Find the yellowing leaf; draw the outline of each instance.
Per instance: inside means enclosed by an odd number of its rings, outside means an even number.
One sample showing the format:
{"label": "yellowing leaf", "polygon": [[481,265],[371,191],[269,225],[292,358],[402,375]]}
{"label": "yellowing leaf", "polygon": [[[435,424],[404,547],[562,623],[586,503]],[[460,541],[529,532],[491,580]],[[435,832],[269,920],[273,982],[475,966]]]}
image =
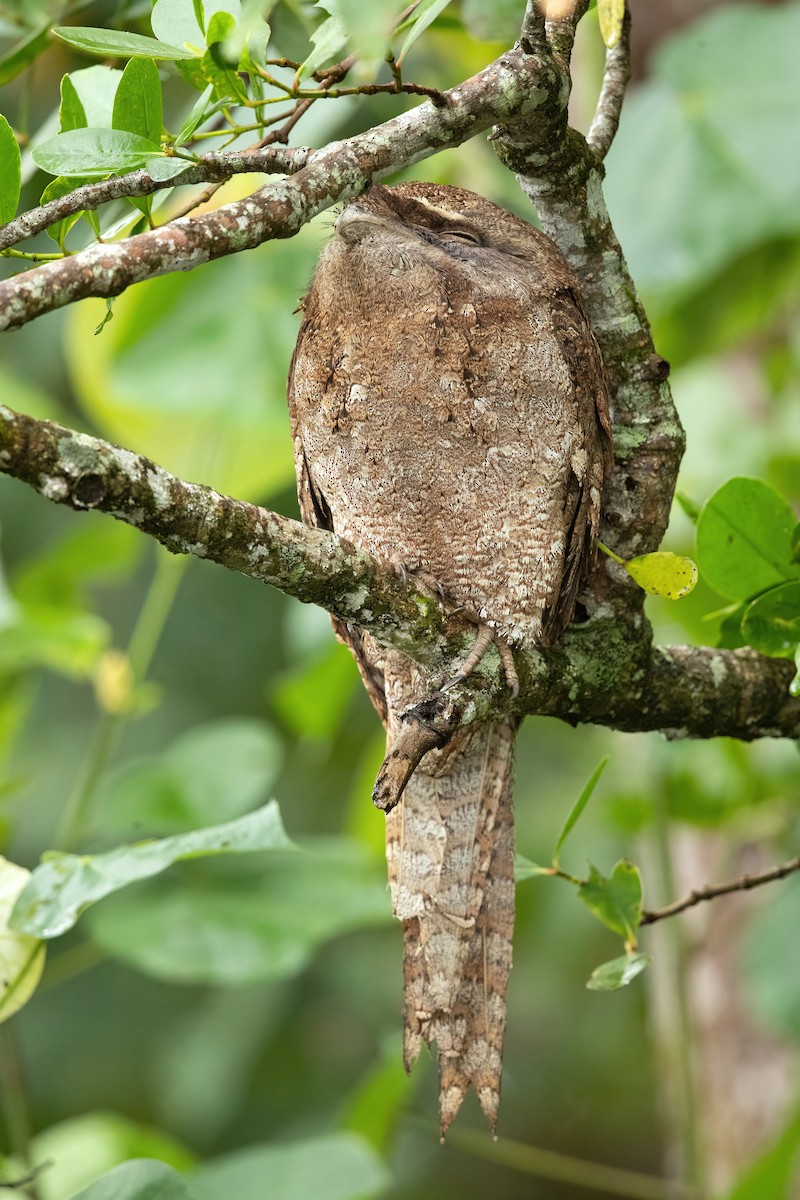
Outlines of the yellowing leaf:
{"label": "yellowing leaf", "polygon": [[647,593],[673,600],[678,600],[690,593],[696,585],[698,578],[697,566],[690,558],[663,551],[638,556],[624,563],[625,568],[637,584]]}
{"label": "yellowing leaf", "polygon": [[38,985],[44,967],[45,955],[44,945],[38,938],[14,932],[8,926],[10,915],[18,896],[30,878],[29,871],[0,857],[0,1022],[14,1014],[28,1001]]}
{"label": "yellowing leaf", "polygon": [[612,49],[620,40],[625,9],[625,0],[598,0],[598,15],[601,34],[606,47]]}

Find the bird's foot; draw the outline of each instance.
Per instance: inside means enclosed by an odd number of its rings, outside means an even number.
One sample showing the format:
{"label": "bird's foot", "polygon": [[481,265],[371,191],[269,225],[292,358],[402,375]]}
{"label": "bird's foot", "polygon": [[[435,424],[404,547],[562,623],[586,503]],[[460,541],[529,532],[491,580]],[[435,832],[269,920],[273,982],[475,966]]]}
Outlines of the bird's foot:
{"label": "bird's foot", "polygon": [[452,688],[467,678],[480,663],[492,643],[496,648],[502,664],[507,685],[513,700],[519,693],[519,680],[510,646],[496,632],[487,626],[481,626],[472,649],[455,675],[442,686],[442,691]]}

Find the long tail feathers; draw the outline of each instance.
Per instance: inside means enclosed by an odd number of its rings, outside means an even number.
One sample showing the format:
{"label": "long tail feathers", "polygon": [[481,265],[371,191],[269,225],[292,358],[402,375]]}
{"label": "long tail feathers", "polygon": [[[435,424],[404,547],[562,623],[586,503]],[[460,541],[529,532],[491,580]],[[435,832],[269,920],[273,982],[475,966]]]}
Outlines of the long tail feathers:
{"label": "long tail feathers", "polygon": [[443,1137],[470,1087],[474,1088],[493,1132],[497,1118],[514,914],[514,841],[512,804],[514,727],[506,724],[478,725],[463,731],[431,765],[426,759],[407,787],[402,801],[387,819],[387,855],[394,914],[404,922],[404,1059],[409,1070],[424,1043],[436,1042],[440,1079],[440,1123]]}

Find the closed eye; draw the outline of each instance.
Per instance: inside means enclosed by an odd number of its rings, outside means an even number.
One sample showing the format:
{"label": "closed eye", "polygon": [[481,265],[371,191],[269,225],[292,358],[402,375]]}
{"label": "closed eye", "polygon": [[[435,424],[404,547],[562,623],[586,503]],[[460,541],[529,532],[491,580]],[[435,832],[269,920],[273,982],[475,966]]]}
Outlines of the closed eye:
{"label": "closed eye", "polygon": [[464,229],[447,229],[439,232],[438,236],[445,239],[452,239],[475,245],[481,245],[481,240],[476,234]]}

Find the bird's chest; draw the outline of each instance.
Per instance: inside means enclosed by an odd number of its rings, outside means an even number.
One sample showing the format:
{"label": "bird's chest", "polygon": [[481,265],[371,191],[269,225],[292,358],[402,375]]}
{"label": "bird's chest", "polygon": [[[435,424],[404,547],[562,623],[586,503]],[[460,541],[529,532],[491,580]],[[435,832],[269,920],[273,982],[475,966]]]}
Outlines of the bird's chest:
{"label": "bird's chest", "polygon": [[440,299],[384,322],[378,312],[368,321],[312,330],[295,367],[295,388],[303,397],[301,421],[306,453],[318,464],[335,458],[344,470],[361,475],[384,475],[395,464],[412,487],[435,465],[444,470],[444,457],[461,468],[484,460],[487,448],[517,436],[528,414],[522,412],[514,388],[504,386],[503,347],[472,302],[452,304]]}

